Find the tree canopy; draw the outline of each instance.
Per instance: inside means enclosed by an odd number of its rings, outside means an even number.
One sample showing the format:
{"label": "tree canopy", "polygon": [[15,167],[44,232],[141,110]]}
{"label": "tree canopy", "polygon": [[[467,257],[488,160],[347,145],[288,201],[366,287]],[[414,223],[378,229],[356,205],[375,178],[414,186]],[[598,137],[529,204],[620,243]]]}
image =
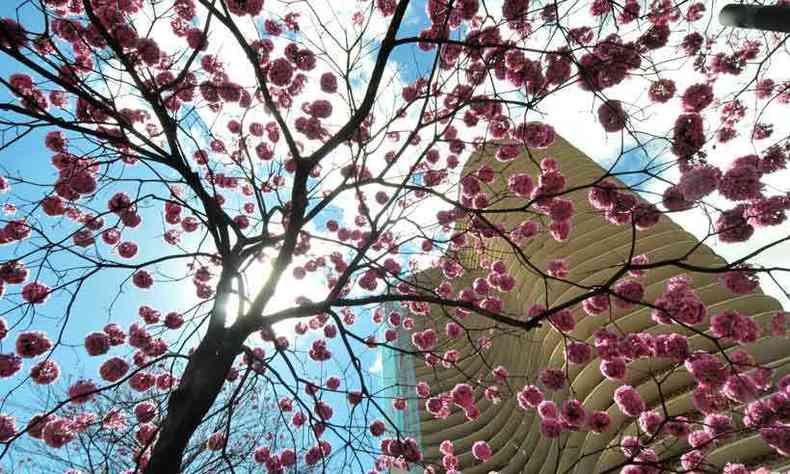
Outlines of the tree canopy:
{"label": "tree canopy", "polygon": [[[400,420],[410,408],[425,418],[479,420],[479,404],[514,400],[522,410],[537,413],[541,436],[554,440],[576,433],[612,433],[614,441],[605,448],[623,456],[616,469],[629,474],[724,471],[733,474],[766,469],[790,454],[790,380],[782,358],[764,364],[754,352],[760,340],[787,341],[787,314],[779,310],[759,320],[748,308],[720,310],[706,304],[691,275],[705,274],[730,296],[765,291],[787,304],[788,178],[788,34],[718,26],[718,2],[665,0],[19,0],[3,3],[0,21],[0,259],[0,464],[56,472],[387,472],[392,468],[454,473],[461,455],[448,435],[434,459]],[[573,226],[582,211],[600,227],[626,230],[632,250],[604,267],[576,271],[570,258],[541,263],[539,238],[567,248],[585,235]],[[562,361],[523,372],[487,361],[489,351],[508,336],[528,339],[541,327],[562,342]],[[693,233],[701,242],[667,257],[635,253],[638,239],[669,219]],[[575,398],[571,368],[587,368],[617,385],[612,404],[623,423]],[[774,453],[761,464],[709,464],[707,456],[715,446],[754,435]],[[381,378],[393,354],[414,366],[453,372],[453,387],[442,388],[426,379]],[[666,373],[648,374],[661,397],[648,402],[627,376],[648,358],[665,360]],[[689,409],[669,412],[661,384],[675,375],[692,380]],[[601,165],[579,179],[582,164],[550,153],[566,140]],[[634,308],[648,311],[654,332],[617,325],[620,314]],[[496,446],[477,438],[469,450],[477,466],[490,467]],[[652,293],[643,275],[681,269]],[[538,281],[546,299],[530,301],[522,285]],[[704,243],[727,259],[698,262]],[[575,326],[588,319],[597,330],[582,337]],[[590,284],[588,274],[606,270],[606,280]],[[574,290],[566,299],[547,296],[561,288]],[[663,449],[668,438],[682,448]],[[584,192],[584,206],[571,196]]]}

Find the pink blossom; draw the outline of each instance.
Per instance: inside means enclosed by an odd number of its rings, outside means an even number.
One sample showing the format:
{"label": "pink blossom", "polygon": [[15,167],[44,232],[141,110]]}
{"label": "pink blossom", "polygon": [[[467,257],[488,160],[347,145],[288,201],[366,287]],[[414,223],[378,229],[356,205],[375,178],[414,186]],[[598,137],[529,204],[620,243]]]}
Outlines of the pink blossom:
{"label": "pink blossom", "polygon": [[721,171],[717,168],[711,165],[698,165],[685,172],[682,176],[678,185],[685,201],[696,201],[712,193],[719,185],[721,178]]}
{"label": "pink blossom", "polygon": [[698,382],[700,384],[704,386],[718,388],[725,382],[725,368],[722,362],[714,356],[703,352],[693,352],[685,362],[685,367]]}
{"label": "pink blossom", "polygon": [[540,431],[542,435],[550,439],[559,437],[562,432],[562,426],[560,422],[555,418],[543,418],[540,422]]}
{"label": "pink blossom", "polygon": [[68,394],[70,398],[71,403],[77,405],[86,403],[94,399],[97,389],[95,383],[90,380],[79,380],[71,385],[68,390]]}
{"label": "pink blossom", "polygon": [[607,412],[600,411],[592,412],[588,418],[587,423],[591,431],[595,433],[602,433],[608,430],[611,425],[611,419]]}
{"label": "pink blossom", "polygon": [[635,226],[639,230],[645,230],[655,225],[660,221],[661,213],[655,205],[648,203],[637,203],[631,211],[631,219]]}
{"label": "pink blossom", "polygon": [[483,462],[488,461],[492,455],[492,451],[490,445],[485,441],[476,441],[472,447],[472,453],[475,458],[476,459]]}
{"label": "pink blossom", "polygon": [[134,413],[135,417],[139,423],[146,423],[152,421],[157,415],[157,409],[153,402],[145,401],[137,404],[134,408]]}
{"label": "pink blossom", "polygon": [[492,370],[492,374],[496,382],[501,383],[505,383],[509,376],[509,372],[505,367],[500,365],[496,367]]}
{"label": "pink blossom", "polygon": [[451,392],[452,398],[453,403],[461,407],[467,407],[471,406],[474,402],[474,392],[471,386],[464,383],[460,383],[455,385]]}
{"label": "pink blossom", "polygon": [[320,80],[320,85],[323,92],[332,94],[337,91],[337,80],[334,74],[330,72],[326,72],[321,75]]}
{"label": "pink blossom", "polygon": [[525,142],[528,147],[538,149],[543,149],[547,148],[553,144],[556,136],[554,128],[550,125],[537,122],[523,123],[513,130],[513,137],[518,140]]}
{"label": "pink blossom", "polygon": [[296,453],[293,449],[285,448],[280,454],[280,460],[282,465],[287,467],[292,466],[296,464]]}
{"label": "pink blossom", "polygon": [[590,203],[595,209],[602,210],[606,210],[612,208],[618,195],[617,185],[611,180],[606,179],[593,185],[588,193],[588,199]]}
{"label": "pink blossom", "polygon": [[579,341],[574,341],[567,344],[566,349],[566,359],[570,362],[576,364],[586,364],[592,357],[592,349],[589,344]]}
{"label": "pink blossom", "polygon": [[0,21],[0,31],[2,31],[2,35],[0,35],[0,45],[14,50],[18,50],[27,45],[28,41],[24,28],[18,23],[12,19],[8,18],[2,18]]}
{"label": "pink blossom", "polygon": [[154,424],[150,423],[143,423],[138,425],[137,429],[134,434],[137,441],[140,445],[147,445],[152,444],[156,436],[157,428]]}
{"label": "pink blossom", "polygon": [[683,195],[683,191],[680,186],[671,186],[666,188],[662,197],[662,203],[667,210],[677,212],[686,210],[692,207],[693,203],[686,200]]}
{"label": "pink blossom", "polygon": [[0,378],[5,378],[10,377],[17,373],[22,367],[23,363],[21,358],[15,354],[11,353],[0,353]]}
{"label": "pink blossom", "polygon": [[156,377],[151,374],[144,372],[140,371],[135,373],[129,380],[129,386],[134,390],[140,392],[144,392],[152,388],[156,383]]}
{"label": "pink blossom", "polygon": [[763,184],[760,181],[761,173],[756,167],[745,164],[735,166],[725,173],[720,180],[718,189],[721,194],[728,199],[734,201],[753,200],[761,197]]}
{"label": "pink blossom", "polygon": [[741,204],[732,209],[722,212],[716,221],[714,226],[720,241],[727,243],[743,242],[747,240],[752,236],[754,229],[752,225],[746,220],[745,216],[746,206]]}
{"label": "pink blossom", "polygon": [[614,394],[614,400],[618,407],[626,416],[633,417],[637,417],[646,409],[644,402],[638,392],[631,385],[624,385],[617,388]]}
{"label": "pink blossom", "polygon": [[724,474],[748,474],[755,471],[751,471],[743,464],[738,464],[729,462],[723,467],[722,472]]}
{"label": "pink blossom", "polygon": [[776,336],[784,336],[788,333],[786,328],[788,317],[788,313],[780,311],[775,313],[771,320],[770,326],[771,328],[771,335]]}
{"label": "pink blossom", "polygon": [[547,388],[553,390],[559,390],[564,387],[566,378],[564,372],[560,370],[556,369],[547,369],[542,370],[540,377],[540,382]]}
{"label": "pink blossom", "polygon": [[19,334],[16,341],[16,353],[23,358],[33,358],[43,354],[50,350],[53,347],[51,342],[45,333],[38,331],[26,331]]}
{"label": "pink blossom", "polygon": [[691,447],[697,449],[705,449],[711,447],[711,443],[713,438],[709,432],[705,430],[696,430],[698,431],[693,431],[688,434],[688,442]]}
{"label": "pink blossom", "polygon": [[702,118],[699,114],[693,113],[680,115],[677,119],[673,131],[673,142],[672,151],[676,156],[683,157],[689,157],[701,149],[705,141]]}
{"label": "pink blossom", "polygon": [[563,278],[567,276],[569,271],[568,263],[566,259],[553,259],[548,262],[547,267],[547,273],[551,276],[557,278]]}
{"label": "pink blossom", "polygon": [[[701,384],[692,393],[692,402],[695,408],[701,412],[706,414],[719,412],[725,409],[728,404],[727,400],[721,392],[713,385],[710,386]],[[724,382],[718,382],[719,384]]]}
{"label": "pink blossom", "polygon": [[655,435],[657,432],[659,427],[663,421],[663,417],[657,412],[652,410],[650,411],[645,411],[640,414],[638,420],[640,428],[649,435]]}
{"label": "pink blossom", "polygon": [[[637,266],[641,266],[649,264],[649,259],[647,255],[643,254],[640,254],[633,257],[630,262],[630,265]],[[640,277],[644,275],[645,270],[632,268],[628,272],[630,276],[636,277]]]}
{"label": "pink blossom", "polygon": [[42,435],[45,442],[50,448],[61,448],[73,440],[76,434],[73,425],[72,421],[66,418],[54,417],[52,420],[47,422],[42,431]]}
{"label": "pink blossom", "polygon": [[596,294],[583,300],[582,305],[583,310],[589,315],[596,315],[605,313],[609,309],[610,305],[609,294]]}
{"label": "pink blossom", "polygon": [[710,104],[713,100],[713,92],[712,88],[709,84],[699,83],[690,86],[685,90],[682,99],[684,110],[688,112],[699,112]]}
{"label": "pink blossom", "polygon": [[688,339],[686,337],[679,334],[658,334],[654,339],[655,352],[657,357],[666,357],[677,361],[681,361],[685,360],[689,353]]}
{"label": "pink blossom", "polygon": [[552,324],[558,331],[566,333],[572,331],[575,327],[576,323],[573,314],[570,310],[566,308],[555,312],[548,317]]}
{"label": "pink blossom", "polygon": [[537,409],[539,416],[544,419],[550,419],[557,418],[559,414],[558,408],[555,402],[550,400],[544,400],[538,404]]}
{"label": "pink blossom", "polygon": [[517,400],[519,405],[522,409],[535,408],[545,399],[543,393],[536,385],[527,385],[517,394]]}
{"label": "pink blossom", "polygon": [[651,315],[654,320],[662,324],[672,324],[673,321],[677,321],[691,325],[696,325],[702,323],[706,314],[706,309],[704,303],[700,300],[695,291],[690,288],[687,275],[680,275],[670,278],[667,282],[665,290],[655,301],[655,305],[658,309],[653,309]]}
{"label": "pink blossom", "polygon": [[745,294],[750,293],[756,289],[759,285],[759,281],[755,273],[746,268],[726,272],[719,276],[719,280],[722,285],[730,291],[736,294]]}
{"label": "pink blossom", "polygon": [[614,305],[622,309],[627,309],[632,308],[641,301],[644,295],[644,287],[639,281],[633,280],[622,280],[614,286],[613,291],[615,294]]}
{"label": "pink blossom", "polygon": [[622,130],[625,126],[628,119],[628,116],[620,101],[610,99],[600,105],[597,112],[599,121],[606,132],[616,132]]}
{"label": "pink blossom", "polygon": [[293,68],[290,62],[284,58],[276,58],[270,65],[268,75],[269,79],[274,85],[281,86],[287,86],[291,81],[293,74]]}
{"label": "pink blossom", "polygon": [[600,369],[601,373],[607,378],[613,380],[621,380],[625,378],[626,370],[626,364],[624,359],[619,357],[615,357],[610,359],[604,360],[601,362]]}
{"label": "pink blossom", "polygon": [[31,304],[42,304],[46,301],[51,291],[49,287],[42,283],[38,282],[29,282],[22,289],[22,298],[27,302]]}
{"label": "pink blossom", "polygon": [[530,196],[534,189],[534,184],[530,175],[525,173],[512,174],[508,179],[508,189],[517,196],[526,198]]}
{"label": "pink blossom", "polygon": [[2,413],[0,416],[0,442],[8,442],[15,435],[17,430],[15,418],[9,415]]}
{"label": "pink blossom", "polygon": [[375,420],[370,424],[369,429],[373,436],[378,437],[382,435],[386,432],[386,427],[384,423],[380,420]]}
{"label": "pink blossom", "polygon": [[52,360],[48,359],[40,362],[31,368],[30,375],[31,379],[37,384],[46,385],[53,383],[58,379],[60,372],[58,365]]}
{"label": "pink blossom", "polygon": [[142,289],[146,289],[150,288],[153,284],[153,279],[150,274],[150,273],[144,270],[139,270],[133,274],[132,281],[135,286]]}
{"label": "pink blossom", "polygon": [[94,332],[87,335],[84,343],[86,350],[90,356],[96,356],[104,354],[110,349],[110,338],[105,332]]}
{"label": "pink blossom", "polygon": [[670,79],[661,79],[652,83],[649,89],[648,93],[651,100],[658,103],[664,103],[670,100],[674,95],[676,91],[676,86],[674,81]]}
{"label": "pink blossom", "polygon": [[680,416],[676,416],[667,419],[664,425],[664,431],[671,435],[679,438],[687,436],[689,430],[689,426],[687,418]]}
{"label": "pink blossom", "polygon": [[588,414],[580,401],[575,399],[573,400],[566,400],[562,402],[561,413],[562,420],[572,426],[579,427],[583,426],[586,422]]}
{"label": "pink blossom", "polygon": [[129,369],[129,364],[119,357],[114,357],[104,362],[100,367],[99,371],[102,379],[108,382],[116,382],[125,376]]}
{"label": "pink blossom", "polygon": [[138,248],[137,244],[128,240],[127,242],[123,242],[118,245],[117,250],[119,255],[123,258],[128,258],[126,259],[133,258],[137,254]]}
{"label": "pink blossom", "polygon": [[761,197],[750,202],[744,214],[747,219],[749,224],[756,227],[774,226],[783,223],[786,219],[786,212],[790,207],[790,200],[784,196],[772,196],[768,197]]}
{"label": "pink blossom", "polygon": [[46,134],[45,140],[45,144],[47,148],[54,152],[64,152],[68,145],[68,141],[64,135],[61,131],[51,131]]}
{"label": "pink blossom", "polygon": [[213,432],[209,437],[206,443],[207,449],[211,451],[220,451],[225,447],[226,441],[225,433],[221,432]]}
{"label": "pink blossom", "polygon": [[140,59],[148,65],[152,66],[158,63],[160,58],[161,52],[157,44],[153,39],[147,38],[141,38],[137,40],[136,49],[139,55]]}
{"label": "pink blossom", "polygon": [[728,416],[720,414],[709,414],[705,416],[703,423],[705,432],[706,432],[710,435],[712,439],[721,440],[726,435],[732,432],[733,428],[732,420]]}
{"label": "pink blossom", "polygon": [[123,344],[125,341],[126,335],[122,329],[117,324],[113,323],[109,323],[103,328],[103,332],[109,336],[111,346],[117,346]]}

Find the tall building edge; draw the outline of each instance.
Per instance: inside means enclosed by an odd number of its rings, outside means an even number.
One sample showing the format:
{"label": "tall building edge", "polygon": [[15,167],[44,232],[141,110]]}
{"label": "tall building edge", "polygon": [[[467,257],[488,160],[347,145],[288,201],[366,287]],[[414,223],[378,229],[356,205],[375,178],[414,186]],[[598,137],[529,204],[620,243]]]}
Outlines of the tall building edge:
{"label": "tall building edge", "polygon": [[[409,398],[409,411],[395,415],[402,431],[418,440],[428,463],[441,467],[438,444],[445,439],[453,440],[460,463],[458,469],[466,474],[509,473],[581,473],[606,472],[623,461],[623,455],[616,446],[620,435],[637,433],[634,420],[623,416],[613,402],[613,392],[620,384],[602,377],[596,361],[584,366],[565,366],[563,336],[544,326],[524,335],[512,330],[496,336],[483,362],[465,342],[443,341],[443,349],[456,348],[463,356],[458,368],[427,368],[423,362],[385,349],[384,369],[386,381],[393,383],[393,395]],[[567,180],[567,189],[578,189],[564,196],[573,201],[576,209],[570,239],[561,243],[544,233],[526,242],[520,250],[536,268],[545,269],[548,260],[567,258],[571,271],[566,279],[591,287],[605,282],[630,254],[645,254],[653,261],[688,255],[687,262],[703,266],[724,264],[724,260],[664,215],[657,225],[632,237],[631,225],[616,227],[605,222],[601,213],[591,207],[586,197],[590,185],[609,173],[559,136],[548,150],[524,149],[520,157],[506,164],[495,160],[493,145],[473,154],[463,170],[465,176],[484,164],[493,167],[498,178],[489,193],[496,194],[495,186],[506,186],[507,176],[518,171],[538,175],[540,159],[554,157]],[[418,379],[431,383],[432,395],[452,389],[455,384],[467,381],[469,373],[482,374],[495,365],[502,365],[519,378],[510,388],[514,392],[526,383],[534,383],[541,368],[550,367],[567,370],[574,397],[582,401],[587,409],[608,411],[614,422],[608,433],[571,432],[554,441],[539,435],[537,414],[518,408],[512,392],[499,404],[490,403],[478,389],[475,394],[481,417],[468,422],[457,409],[446,419],[433,419],[415,399],[413,387]],[[694,288],[713,314],[727,309],[749,313],[764,330],[773,314],[782,309],[777,301],[758,290],[748,295],[735,295],[720,286],[714,274],[688,272],[672,265],[648,271],[642,279],[645,289],[644,301],[653,301],[663,291],[667,279],[682,273],[690,275]],[[531,303],[558,305],[583,291],[570,285],[546,282],[521,264],[513,251],[499,242],[480,253],[470,252],[462,256],[469,268],[478,267],[480,258],[502,259],[520,284],[514,291],[504,295],[506,313],[523,316]],[[651,409],[661,405],[673,416],[689,411],[693,380],[682,370],[675,370],[667,360],[651,359],[632,363],[625,382],[635,386]],[[583,316],[579,310],[572,337],[592,343],[594,331],[602,327],[617,327],[625,331],[658,334],[670,329],[651,321],[649,307],[614,310],[610,318]],[[786,469],[790,463],[782,461],[756,434],[745,438],[734,438],[712,449],[707,460],[720,468],[725,462],[767,463],[777,469]],[[790,371],[790,352],[787,339],[764,337],[746,347],[760,363],[775,369],[777,377]],[[472,459],[471,445],[480,439],[489,442],[495,453],[485,464]],[[708,337],[673,326],[671,330],[688,335],[691,349],[714,349]],[[447,320],[441,308],[433,307],[431,317],[421,322],[442,331]],[[515,213],[501,213],[495,222],[511,228],[526,217]],[[662,456],[676,456],[690,448],[683,442],[661,448]],[[426,284],[439,282],[436,268],[416,276]],[[457,284],[467,286],[483,272],[470,270]],[[468,328],[482,327],[485,320],[472,314],[466,322]],[[400,329],[398,344],[410,348],[409,334]],[[492,208],[512,206],[518,202],[511,196],[500,201]],[[660,389],[651,381],[658,373],[667,377]],[[569,398],[568,390],[554,393],[554,400]]]}

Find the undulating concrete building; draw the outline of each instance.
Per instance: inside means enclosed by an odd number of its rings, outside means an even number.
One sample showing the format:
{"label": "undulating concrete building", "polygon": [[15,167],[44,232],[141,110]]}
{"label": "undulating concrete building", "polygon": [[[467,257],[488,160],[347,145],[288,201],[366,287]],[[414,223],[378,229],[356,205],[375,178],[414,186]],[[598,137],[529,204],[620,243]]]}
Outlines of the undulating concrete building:
{"label": "undulating concrete building", "polygon": [[[594,473],[617,472],[625,457],[617,446],[622,435],[637,434],[635,419],[624,417],[613,401],[613,393],[622,383],[606,379],[600,372],[598,359],[588,364],[565,366],[564,337],[547,324],[528,332],[510,328],[472,314],[463,323],[473,330],[469,337],[442,340],[437,350],[458,349],[462,358],[455,368],[429,367],[422,361],[392,352],[384,363],[390,382],[398,382],[403,396],[410,399],[410,412],[400,413],[400,423],[404,433],[418,438],[427,460],[442,473],[439,443],[447,438],[454,441],[462,473]],[[533,302],[553,306],[582,294],[586,289],[542,278],[528,266],[543,270],[551,259],[566,258],[571,269],[566,279],[587,288],[603,284],[631,255],[646,254],[651,262],[682,257],[688,263],[705,266],[721,266],[725,261],[664,215],[656,226],[636,233],[630,225],[616,226],[606,223],[603,216],[588,203],[589,185],[601,179],[607,171],[560,137],[546,150],[524,150],[521,157],[507,164],[495,161],[493,146],[474,155],[466,165],[464,175],[487,163],[499,173],[490,194],[507,186],[507,176],[518,171],[538,175],[540,159],[554,156],[568,181],[566,189],[582,188],[565,196],[576,204],[570,240],[560,243],[544,232],[520,244],[521,256],[500,239],[483,253],[469,252],[459,256],[469,270],[457,283],[458,287],[468,287],[473,279],[488,272],[478,270],[480,258],[503,259],[518,282],[514,290],[504,295],[506,313],[522,319]],[[589,410],[605,410],[612,416],[612,425],[606,433],[572,432],[552,441],[540,435],[537,411],[520,409],[514,395],[526,383],[536,383],[540,370],[546,367],[565,369],[571,386],[559,392],[545,392],[556,400],[576,398]],[[646,290],[643,301],[652,302],[664,290],[667,278],[686,272],[692,279],[692,286],[710,309],[708,315],[727,309],[749,313],[765,330],[771,317],[781,308],[777,301],[758,290],[746,295],[736,295],[721,287],[716,274],[690,272],[674,265],[649,270],[641,279]],[[670,416],[693,411],[689,395],[695,384],[687,372],[667,358],[638,359],[629,366],[626,382],[637,388],[649,408],[665,409]],[[497,365],[505,366],[510,374],[502,402],[495,405],[484,398],[481,386],[475,394],[482,415],[474,421],[467,421],[462,410],[455,408],[447,419],[435,419],[414,396],[415,380],[428,380],[433,395],[453,388],[455,384],[486,376]],[[650,317],[650,307],[640,306],[625,310],[612,307],[610,314],[588,316],[576,305],[576,326],[571,336],[592,343],[594,331],[604,326],[627,333],[643,331],[654,334],[674,331],[688,335],[692,350],[716,348],[710,338],[676,326],[657,325]],[[789,465],[786,458],[780,458],[757,434],[738,435],[712,449],[708,457],[711,473],[728,462],[772,465],[778,470]],[[746,347],[760,363],[775,368],[778,377],[790,370],[790,340],[766,335]],[[663,438],[652,443],[662,459],[676,458],[690,448],[685,442]],[[442,335],[450,308],[433,307],[429,318],[414,318],[424,327],[434,327]],[[528,212],[490,214],[491,220],[509,229],[533,215]],[[486,440],[493,449],[493,457],[483,464],[472,457],[471,446],[478,440]],[[418,281],[426,287],[434,287],[440,279],[437,269],[419,274]],[[479,357],[473,343],[481,335],[492,337],[492,346]],[[496,203],[493,209],[524,205],[512,196]],[[411,348],[404,333],[400,343]],[[529,258],[529,266],[519,259]]]}

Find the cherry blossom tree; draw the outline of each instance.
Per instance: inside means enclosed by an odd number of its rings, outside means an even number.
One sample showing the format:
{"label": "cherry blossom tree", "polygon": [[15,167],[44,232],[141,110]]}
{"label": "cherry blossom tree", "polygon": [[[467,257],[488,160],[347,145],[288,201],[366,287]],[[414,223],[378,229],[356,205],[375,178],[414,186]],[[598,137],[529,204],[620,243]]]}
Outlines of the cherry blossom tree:
{"label": "cherry blossom tree", "polygon": [[[618,412],[639,426],[639,436],[620,436],[623,473],[704,472],[709,446],[754,432],[781,457],[790,455],[790,378],[755,361],[747,346],[761,337],[785,338],[787,315],[779,311],[765,328],[744,312],[708,309],[687,275],[673,276],[652,299],[639,277],[671,267],[714,276],[731,294],[749,294],[763,281],[783,298],[786,267],[772,257],[787,250],[787,161],[788,54],[785,34],[717,26],[715,6],[703,1],[372,0],[19,0],[0,21],[2,71],[0,183],[5,212],[0,233],[2,414],[0,424],[3,461],[94,472],[247,472],[262,464],[268,472],[384,472],[393,467],[457,473],[453,438],[442,442],[440,459],[428,459],[395,416],[412,406],[439,419],[463,411],[466,421],[479,418],[478,400],[516,399],[522,410],[538,412],[541,436],[554,439],[573,431],[599,433],[617,429],[606,412],[591,410],[571,395],[553,398],[570,381],[563,367],[542,367],[538,373],[515,373],[500,365],[467,375],[450,390],[439,390],[424,379],[386,391],[372,367],[380,353],[397,353],[416,364],[455,370],[463,358],[482,358],[502,334],[525,335],[545,326],[563,336],[566,364],[600,364],[600,374],[621,384],[613,395]],[[603,285],[586,285],[563,258],[538,268],[522,248],[541,235],[558,242],[574,242],[572,192],[585,192],[601,226],[631,228],[633,242],[665,217],[702,226],[701,239],[729,257],[729,264],[698,266],[692,252],[665,259],[630,254]],[[626,372],[645,358],[661,358],[694,380],[693,410],[671,417],[625,381]],[[603,164],[602,172],[573,188],[566,183],[573,169],[549,157],[535,158],[558,142],[558,131]],[[524,277],[573,286],[579,295],[552,306],[533,300],[523,315],[504,305],[504,297],[518,291]],[[603,327],[614,310],[646,307],[662,335]],[[589,341],[573,336],[577,318],[601,318],[601,328]],[[686,441],[683,452],[665,456],[651,445],[662,435]],[[476,463],[490,462],[496,449],[482,438],[470,448]],[[703,336],[714,348],[700,351],[689,345],[689,333]],[[468,339],[470,351],[443,350],[447,340]],[[725,471],[739,474],[760,467],[732,464]],[[488,152],[494,165],[473,161]]]}

